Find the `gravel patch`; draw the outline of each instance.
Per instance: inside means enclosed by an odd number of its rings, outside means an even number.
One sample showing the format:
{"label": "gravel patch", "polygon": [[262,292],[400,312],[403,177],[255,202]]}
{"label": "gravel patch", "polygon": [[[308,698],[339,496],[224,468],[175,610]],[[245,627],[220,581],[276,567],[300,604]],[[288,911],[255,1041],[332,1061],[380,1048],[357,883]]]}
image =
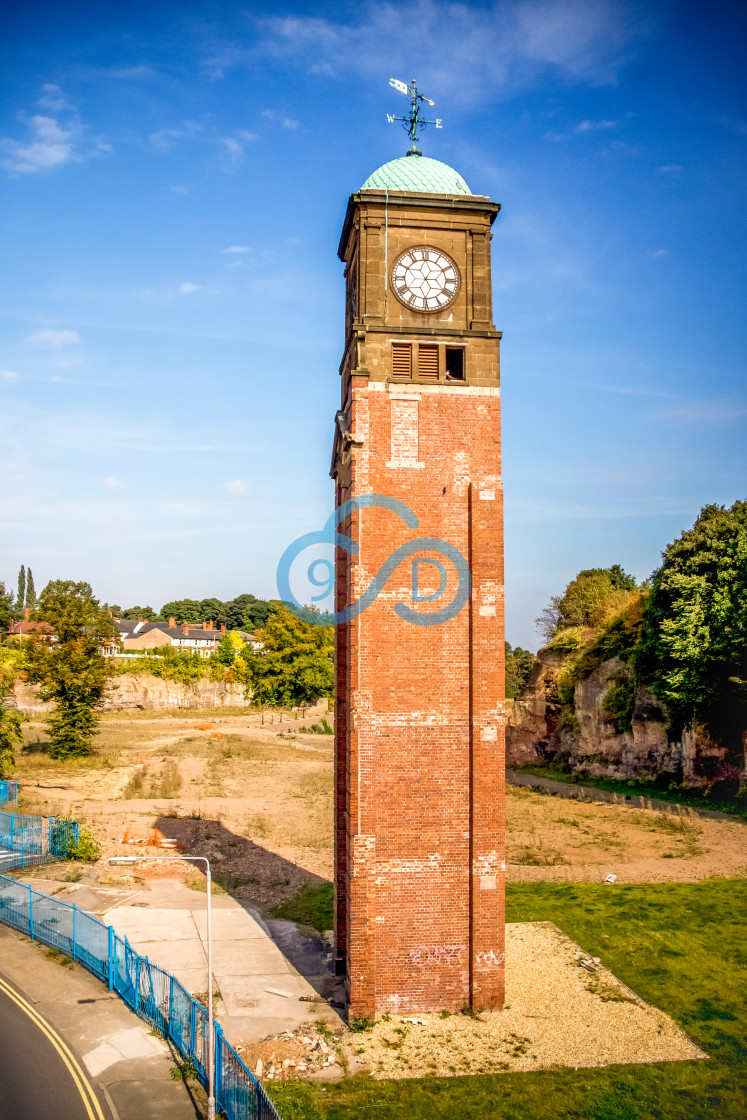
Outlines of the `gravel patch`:
{"label": "gravel patch", "polygon": [[506,1007],[502,1012],[484,1013],[477,1020],[463,1014],[429,1013],[411,1017],[393,1016],[380,1020],[369,1030],[348,1034],[346,1042],[353,1066],[368,1068],[376,1079],[393,1079],[536,1070],[560,1067],[595,1067],[608,1065],[702,1059],[707,1057],[667,1015],[638,998],[596,959],[592,959],[550,922],[508,924],[506,928]]}

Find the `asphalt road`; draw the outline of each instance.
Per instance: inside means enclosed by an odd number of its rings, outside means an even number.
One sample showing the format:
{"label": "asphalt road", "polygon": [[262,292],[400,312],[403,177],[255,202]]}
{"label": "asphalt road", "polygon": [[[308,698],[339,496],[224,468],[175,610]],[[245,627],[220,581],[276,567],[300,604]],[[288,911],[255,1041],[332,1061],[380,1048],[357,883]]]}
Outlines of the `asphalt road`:
{"label": "asphalt road", "polygon": [[110,1112],[101,1105],[83,1067],[60,1036],[13,984],[0,971],[0,1120],[109,1120]]}

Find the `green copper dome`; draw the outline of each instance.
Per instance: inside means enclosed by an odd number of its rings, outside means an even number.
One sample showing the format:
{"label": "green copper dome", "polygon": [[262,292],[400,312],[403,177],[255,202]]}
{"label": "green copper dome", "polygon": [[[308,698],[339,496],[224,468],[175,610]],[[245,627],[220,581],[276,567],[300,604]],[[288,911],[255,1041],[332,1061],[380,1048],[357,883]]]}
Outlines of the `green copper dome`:
{"label": "green copper dome", "polygon": [[362,190],[372,189],[426,193],[470,195],[472,193],[464,180],[458,172],[441,161],[419,155],[409,155],[387,162],[371,174],[363,184]]}

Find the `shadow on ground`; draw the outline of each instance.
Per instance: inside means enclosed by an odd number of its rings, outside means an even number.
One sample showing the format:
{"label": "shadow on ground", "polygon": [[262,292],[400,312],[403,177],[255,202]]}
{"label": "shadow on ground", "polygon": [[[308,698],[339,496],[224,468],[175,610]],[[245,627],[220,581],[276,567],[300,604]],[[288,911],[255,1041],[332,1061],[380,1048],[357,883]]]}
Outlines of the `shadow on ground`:
{"label": "shadow on ground", "polygon": [[[205,856],[209,859],[214,882],[265,924],[284,957],[307,981],[320,997],[339,1009],[343,1006],[342,980],[334,975],[334,955],[331,943],[311,927],[273,916],[273,907],[296,896],[303,887],[327,885],[327,880],[262,847],[253,840],[236,835],[219,820],[162,817],[157,818],[156,827],[164,836],[178,841],[181,854]],[[204,882],[204,865],[195,862],[195,882]]]}

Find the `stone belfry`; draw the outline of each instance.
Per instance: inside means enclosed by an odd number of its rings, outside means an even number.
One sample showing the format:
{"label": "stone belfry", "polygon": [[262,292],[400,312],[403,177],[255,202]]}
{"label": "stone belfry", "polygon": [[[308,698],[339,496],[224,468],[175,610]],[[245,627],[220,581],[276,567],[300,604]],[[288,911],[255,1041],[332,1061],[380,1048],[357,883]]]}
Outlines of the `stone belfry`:
{"label": "stone belfry", "polygon": [[503,515],[500,458],[500,336],[492,322],[490,229],[501,207],[485,196],[472,194],[463,178],[448,165],[420,155],[414,143],[410,154],[383,165],[350,197],[339,247],[346,277],[346,329],[332,469],[338,508],[350,502],[337,529],[354,543],[336,551],[336,610],[358,603],[396,550],[417,538],[427,538],[420,550],[388,565],[372,603],[336,629],[336,769],[335,814],[336,941],[338,972],[347,976],[350,1013],[363,1016],[474,1006],[497,1010],[503,1005],[505,840]]}

